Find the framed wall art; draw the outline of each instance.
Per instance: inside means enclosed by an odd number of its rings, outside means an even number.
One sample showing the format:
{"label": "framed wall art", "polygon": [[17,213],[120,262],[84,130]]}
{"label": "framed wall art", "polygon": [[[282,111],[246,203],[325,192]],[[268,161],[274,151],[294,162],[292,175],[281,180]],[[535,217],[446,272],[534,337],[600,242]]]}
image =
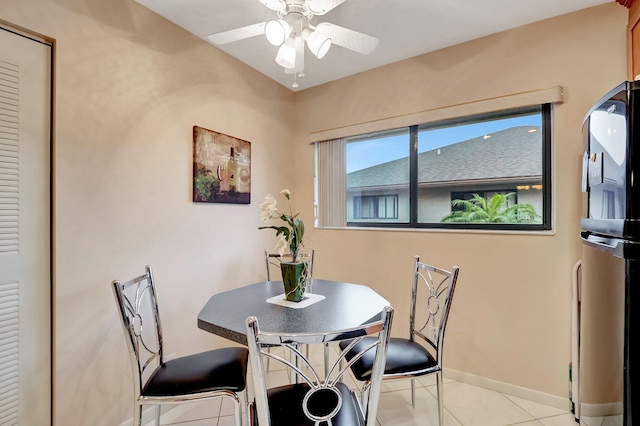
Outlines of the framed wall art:
{"label": "framed wall art", "polygon": [[250,204],[251,170],[251,146],[250,142],[200,127],[194,125],[193,130],[193,202]]}

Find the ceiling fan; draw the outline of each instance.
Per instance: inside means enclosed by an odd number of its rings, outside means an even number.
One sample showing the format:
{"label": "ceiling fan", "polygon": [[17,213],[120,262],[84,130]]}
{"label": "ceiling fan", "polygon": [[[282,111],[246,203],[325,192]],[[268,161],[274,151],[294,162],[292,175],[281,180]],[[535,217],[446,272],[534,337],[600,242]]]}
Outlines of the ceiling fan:
{"label": "ceiling fan", "polygon": [[332,44],[363,54],[368,54],[374,50],[378,43],[377,38],[327,22],[322,22],[315,26],[311,24],[312,18],[317,15],[323,15],[347,0],[258,0],[267,7],[277,12],[277,18],[266,21],[210,35],[206,37],[214,44],[220,45],[253,37],[264,34],[269,42],[275,46],[279,46],[275,61],[284,68],[285,72],[294,75],[293,87],[298,87],[296,77],[304,77],[304,62],[305,42],[310,51],[319,59],[325,56]]}

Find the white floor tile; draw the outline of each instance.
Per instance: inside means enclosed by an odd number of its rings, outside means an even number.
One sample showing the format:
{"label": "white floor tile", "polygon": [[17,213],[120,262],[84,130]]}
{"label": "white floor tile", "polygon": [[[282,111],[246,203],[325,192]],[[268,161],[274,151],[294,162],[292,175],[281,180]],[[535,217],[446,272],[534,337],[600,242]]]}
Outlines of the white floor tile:
{"label": "white floor tile", "polygon": [[565,410],[530,401],[525,399],[509,395],[504,395],[509,399],[524,410],[530,414],[535,418],[541,418],[561,415],[564,414],[570,414],[573,420],[573,414]]}
{"label": "white floor tile", "polygon": [[[222,402],[221,406],[219,416],[234,416],[235,405],[233,403],[230,399],[226,399]],[[246,411],[246,403],[244,402],[244,398],[241,398],[241,407],[243,415],[245,415]]]}
{"label": "white floor tile", "polygon": [[[410,390],[405,390],[385,393],[380,395],[380,402],[377,419],[381,426],[408,426],[412,425],[429,426],[438,426],[438,415],[437,400],[423,388],[416,388],[416,406],[412,409],[411,402],[411,394]],[[445,408],[444,417],[445,426],[462,426]]]}
{"label": "white floor tile", "polygon": [[622,415],[618,416],[611,416],[605,417],[602,426],[615,426],[623,424]]}
{"label": "white floor tile", "polygon": [[[217,426],[235,426],[235,417],[233,416],[223,416],[218,419],[218,421]],[[244,416],[242,420],[243,422],[243,426],[246,426],[248,423],[248,419]],[[192,425],[187,425],[190,426]]]}
{"label": "white floor tile", "polygon": [[444,405],[464,426],[495,426],[510,425],[536,419],[500,393],[469,385],[458,382],[444,384]]}
{"label": "white floor tile", "polygon": [[[383,381],[381,387],[381,392],[390,392],[404,390],[411,390],[411,379],[388,379]],[[416,379],[415,384],[416,388],[421,387],[419,388],[424,388],[423,383]]]}
{"label": "white floor tile", "polygon": [[[416,379],[424,386],[436,386],[436,375],[434,374],[428,374],[430,375],[421,376]],[[455,381],[450,379],[449,379],[445,376],[443,376],[443,383],[451,383]]]}
{"label": "white floor tile", "polygon": [[216,399],[214,400],[180,404],[173,407],[161,416],[161,425],[172,425],[180,423],[205,419],[209,419],[209,424],[216,424],[217,418],[220,415],[221,399]]}
{"label": "white floor tile", "polygon": [[539,422],[546,426],[576,426],[575,418],[572,413],[566,413],[560,415],[538,419]]}
{"label": "white floor tile", "polygon": [[184,426],[216,426],[217,424],[218,419],[217,418],[213,418],[211,419],[205,419],[182,422],[175,425]]}
{"label": "white floor tile", "polygon": [[580,419],[580,425],[583,426],[603,426],[604,418],[605,417],[593,417],[581,416]]}

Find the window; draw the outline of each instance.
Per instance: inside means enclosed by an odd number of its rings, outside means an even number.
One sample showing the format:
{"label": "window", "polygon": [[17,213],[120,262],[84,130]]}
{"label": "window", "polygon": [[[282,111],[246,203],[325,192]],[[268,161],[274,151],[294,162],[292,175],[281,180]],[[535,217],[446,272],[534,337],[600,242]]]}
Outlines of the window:
{"label": "window", "polygon": [[353,202],[353,218],[358,219],[397,219],[398,213],[398,195],[388,195],[386,196],[355,196]]}
{"label": "window", "polygon": [[326,166],[319,163],[345,161],[342,184],[320,189],[346,200],[344,213],[346,226],[517,230],[551,230],[551,104],[537,105],[420,124],[341,139],[343,159],[337,159],[336,155],[320,157],[318,165],[319,170]]}
{"label": "window", "polygon": [[[380,132],[370,136],[347,138],[346,151],[346,157],[347,171],[346,176],[347,198],[347,223],[407,223],[409,219],[409,156],[410,134],[409,129],[400,129],[386,132]],[[376,213],[361,210],[364,201],[366,207],[372,208],[375,203]],[[380,211],[378,204],[380,200],[385,200],[384,215]]]}

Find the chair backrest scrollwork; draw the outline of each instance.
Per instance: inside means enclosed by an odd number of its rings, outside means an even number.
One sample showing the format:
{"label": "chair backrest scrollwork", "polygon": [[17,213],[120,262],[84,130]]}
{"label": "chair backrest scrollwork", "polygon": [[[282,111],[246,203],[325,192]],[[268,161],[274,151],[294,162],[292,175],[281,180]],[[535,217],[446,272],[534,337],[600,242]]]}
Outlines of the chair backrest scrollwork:
{"label": "chair backrest scrollwork", "polygon": [[146,266],[146,273],[123,283],[117,280],[112,282],[113,289],[128,347],[134,375],[134,379],[137,383],[135,394],[139,395],[148,375],[159,365],[163,363],[162,329],[158,309],[152,270],[150,266]]}
{"label": "chair backrest scrollwork", "polygon": [[436,352],[438,364],[442,367],[442,362],[441,358],[445,331],[448,319],[459,272],[459,268],[455,265],[449,271],[421,262],[419,256],[415,256],[415,261],[411,303],[410,316],[410,339],[414,340],[416,336],[421,338],[429,344]]}
{"label": "chair backrest scrollwork", "polygon": [[[282,262],[291,261],[291,256],[288,252],[282,255],[278,253],[271,253],[268,250],[264,250],[266,274],[267,281],[271,281],[271,268],[280,268],[280,263]],[[313,275],[313,269],[315,253],[315,249],[311,249],[308,253],[300,253],[298,257],[307,265],[305,272],[305,278],[308,280],[312,279]]]}
{"label": "chair backrest scrollwork", "polygon": [[[248,347],[254,385],[255,402],[252,410],[255,414],[259,425],[269,425],[271,417],[263,363],[264,358],[275,360],[297,375],[299,383],[287,387],[297,387],[295,392],[305,395],[301,400],[302,407],[290,407],[291,412],[304,413],[307,419],[316,424],[331,421],[346,403],[351,404],[356,402],[365,426],[375,426],[381,382],[384,372],[389,334],[394,310],[389,306],[383,309],[380,320],[351,329],[313,334],[307,333],[298,335],[261,331],[256,317],[249,317],[246,322]],[[341,352],[325,374],[321,373],[299,348],[300,345],[331,342],[349,341],[349,345]],[[343,376],[357,360],[366,355],[374,358],[371,381],[362,399],[357,398],[354,391],[345,391],[346,387],[342,381]],[[374,340],[369,338],[365,347],[348,361],[344,356],[366,336],[375,336]],[[286,356],[281,356],[271,350],[275,346],[283,348]]]}

